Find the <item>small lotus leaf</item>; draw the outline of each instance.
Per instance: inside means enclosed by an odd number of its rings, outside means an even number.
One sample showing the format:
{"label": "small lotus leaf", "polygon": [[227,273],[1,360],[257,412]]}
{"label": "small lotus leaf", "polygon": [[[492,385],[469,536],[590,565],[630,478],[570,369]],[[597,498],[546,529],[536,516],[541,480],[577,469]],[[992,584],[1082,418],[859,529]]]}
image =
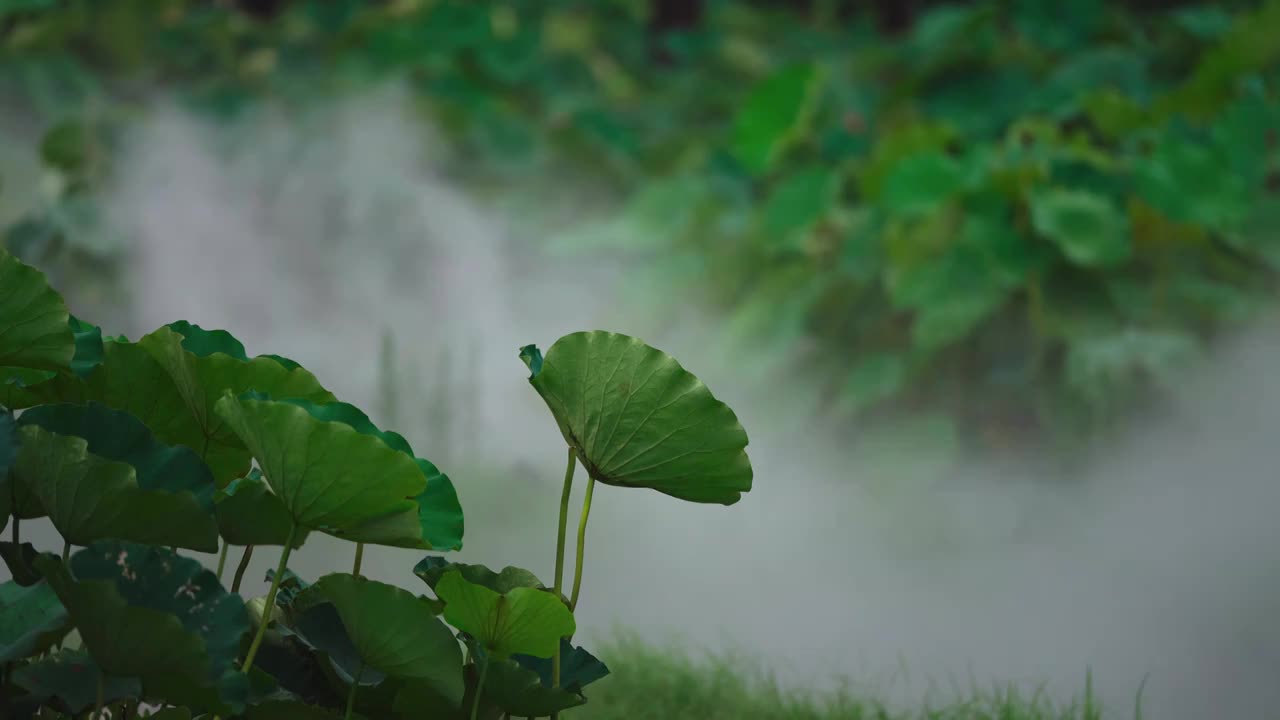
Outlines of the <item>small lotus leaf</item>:
{"label": "small lotus leaf", "polygon": [[1123,263],[1133,254],[1128,220],[1112,202],[1103,196],[1085,191],[1066,189],[1048,189],[1033,195],[1031,199],[1031,218],[1036,231],[1053,241],[1072,264],[1088,267],[1112,267]]}
{"label": "small lotus leaf", "polygon": [[70,316],[63,298],[51,288],[44,273],[22,262],[0,247],[0,367],[12,367],[56,371],[69,369],[75,350],[75,340],[68,322]]}
{"label": "small lotus leaf", "polygon": [[506,713],[513,716],[542,717],[585,704],[586,700],[581,694],[566,688],[553,688],[543,684],[537,673],[509,660],[491,660],[484,688],[484,700],[496,705]]}
{"label": "small lotus leaf", "polygon": [[[215,510],[220,534],[226,542],[235,545],[283,546],[287,540],[291,523],[291,516],[281,500],[270,489],[259,470],[254,469],[245,477],[236,479],[216,494]],[[301,547],[310,531],[301,530],[295,535],[294,548]]]}
{"label": "small lotus leaf", "polygon": [[291,368],[270,357],[244,358],[242,346],[224,331],[207,331],[184,321],[160,328],[139,340],[138,344],[154,358],[173,383],[198,431],[200,447],[196,447],[213,469],[218,482],[221,486],[249,472],[250,456],[243,443],[214,411],[214,407],[225,391],[236,395],[250,391],[257,391],[278,398],[296,397],[326,403],[335,399],[309,372],[301,368]]}
{"label": "small lotus leaf", "polygon": [[545,589],[545,585],[530,571],[511,566],[504,567],[500,572],[495,572],[483,565],[458,563],[452,563],[439,556],[427,556],[414,567],[413,572],[434,590],[441,577],[450,570],[458,570],[468,582],[484,586],[500,594],[505,594],[516,588],[525,587]]}
{"label": "small lotus leaf", "polygon": [[361,434],[345,423],[320,421],[296,404],[247,397],[237,398],[228,391],[216,406],[217,413],[252,452],[273,492],[282,500],[292,519],[302,528],[314,529],[338,536],[372,521],[418,509],[412,498],[423,492],[427,480],[410,456],[390,448],[377,437]]}
{"label": "small lotus leaf", "polygon": [[39,553],[31,543],[0,542],[0,557],[6,565],[14,582],[23,587],[29,587],[41,581],[41,577],[34,567],[34,562]]}
{"label": "small lotus leaf", "polygon": [[753,473],[745,448],[749,439],[733,411],[712,395],[705,385],[669,355],[626,335],[597,331],[576,333],[560,338],[547,352],[541,371],[529,380],[549,407],[563,435],[591,476],[601,483],[623,487],[645,487],[689,501],[730,505],[751,489]]}
{"label": "small lotus leaf", "polygon": [[572,635],[576,629],[574,617],[562,600],[547,592],[530,587],[517,587],[504,594],[467,580],[459,570],[451,570],[442,576],[433,589],[446,604],[444,618],[456,628],[474,636],[489,653],[498,658],[506,658],[516,653],[542,657],[552,657],[561,638]]}
{"label": "small lotus leaf", "polygon": [[188,491],[176,493],[141,487],[133,467],[128,464],[104,459],[87,451],[88,443],[83,438],[52,433],[36,424],[21,427],[22,449],[10,475],[36,498],[62,536],[73,545],[87,545],[98,539],[112,538],[182,547],[207,552],[217,552],[217,529],[212,517]]}
{"label": "small lotus leaf", "polygon": [[806,64],[783,68],[754,88],[734,119],[732,145],[733,154],[752,174],[762,174],[769,170],[787,148],[803,133],[815,107],[825,75],[817,65]]}
{"label": "small lotus leaf", "polygon": [[169,702],[204,708],[224,714],[238,712],[248,694],[248,681],[234,666],[242,637],[250,626],[242,598],[224,590],[213,573],[194,560],[162,548],[115,541],[100,541],[74,554],[68,567],[50,554],[37,558],[37,565],[67,609],[95,663],[110,675],[140,677],[146,695],[163,697]]}
{"label": "small lotus leaf", "polygon": [[[573,645],[566,639],[561,639],[561,662],[560,687],[574,693],[581,694],[586,686],[609,675],[610,671],[605,664],[585,649]],[[553,665],[550,659],[516,654],[511,659],[523,667],[537,673],[543,686],[549,688],[553,686]]]}
{"label": "small lotus leaf", "polygon": [[[95,706],[98,694],[98,682],[101,672],[88,654],[77,650],[63,650],[55,654],[20,667],[14,671],[13,682],[44,702],[56,698],[65,709],[74,714],[78,714]],[[102,700],[107,703],[139,697],[141,693],[141,684],[136,678],[128,677],[104,676]]]}
{"label": "small lotus leaf", "polygon": [[62,638],[70,628],[70,621],[66,612],[52,588],[46,582],[24,587],[12,581],[0,584],[0,663],[7,663],[26,658],[44,651]]}
{"label": "small lotus leaf", "polygon": [[366,666],[396,677],[430,680],[437,689],[448,697],[462,698],[463,688],[461,649],[451,631],[437,618],[430,602],[394,586],[347,574],[331,574],[322,578],[304,592],[322,597],[333,605],[352,644]]}

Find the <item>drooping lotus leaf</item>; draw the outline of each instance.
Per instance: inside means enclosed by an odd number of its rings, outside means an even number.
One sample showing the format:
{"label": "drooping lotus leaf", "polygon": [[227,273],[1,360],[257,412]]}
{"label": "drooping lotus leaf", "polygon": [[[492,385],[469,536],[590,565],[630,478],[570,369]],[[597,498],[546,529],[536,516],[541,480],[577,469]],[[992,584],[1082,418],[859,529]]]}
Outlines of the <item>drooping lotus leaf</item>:
{"label": "drooping lotus leaf", "polygon": [[[390,447],[407,455],[414,460],[426,479],[426,488],[415,499],[417,508],[381,518],[349,530],[343,537],[352,541],[420,549],[461,550],[464,526],[463,513],[454,487],[448,476],[427,460],[415,457],[410,444],[398,433],[380,430],[361,410],[345,402],[315,403],[299,399],[282,400],[301,407],[317,420],[345,423],[360,433],[379,438]],[[253,394],[254,399],[270,399],[258,394]]]}
{"label": "drooping lotus leaf", "polygon": [[188,492],[207,513],[213,510],[215,487],[211,472],[194,451],[185,446],[168,446],[158,441],[141,421],[127,412],[92,402],[87,405],[57,404],[42,405],[27,410],[20,418],[19,425],[37,425],[52,433],[79,437],[86,440],[89,452],[103,458],[129,464],[134,468],[139,487],[148,490],[161,490],[176,494]]}
{"label": "drooping lotus leaf", "polygon": [[428,680],[446,697],[461,699],[464,691],[461,648],[453,634],[437,617],[430,603],[398,587],[348,574],[332,574],[321,578],[302,594],[319,596],[332,604],[360,658],[366,666],[392,676]]}
{"label": "drooping lotus leaf", "polygon": [[217,414],[253,454],[270,486],[299,527],[318,530],[343,538],[346,532],[378,519],[418,510],[413,499],[425,489],[426,479],[411,457],[386,445],[380,438],[360,433],[345,423],[321,421],[296,404],[248,397],[237,398],[228,391],[216,405]]}
{"label": "drooping lotus leaf", "polygon": [[[88,654],[78,650],[63,650],[55,654],[17,668],[13,675],[13,682],[44,702],[56,698],[65,709],[74,714],[78,714],[95,706],[97,700],[98,682],[101,671]],[[136,678],[128,677],[104,676],[102,701],[108,703],[139,697],[141,693],[141,684]]]}
{"label": "drooping lotus leaf", "polygon": [[39,554],[32,543],[0,542],[0,557],[7,567],[14,582],[23,587],[29,587],[41,581],[41,577],[34,567],[34,560]]}
{"label": "drooping lotus leaf", "polygon": [[624,487],[646,487],[688,501],[731,505],[752,487],[753,471],[745,449],[749,439],[733,411],[672,357],[630,336],[600,331],[574,333],[560,338],[540,361],[537,347],[527,345],[520,354],[533,373],[530,382],[550,409],[564,437],[592,478],[602,483]]}
{"label": "drooping lotus leaf", "polygon": [[457,570],[468,581],[488,588],[500,594],[504,594],[516,588],[523,587],[545,589],[545,585],[530,571],[512,566],[504,567],[500,572],[495,572],[483,565],[450,562],[440,556],[428,556],[415,565],[413,572],[434,590],[440,579],[450,570]]}
{"label": "drooping lotus leaf", "polygon": [[552,594],[535,588],[517,587],[506,593],[499,593],[482,585],[470,582],[457,570],[449,570],[435,585],[435,592],[446,604],[443,616],[451,625],[475,637],[488,653],[502,660],[516,653],[551,658],[559,644],[560,638],[573,635],[576,629],[574,617],[563,601]]}
{"label": "drooping lotus leaf", "polygon": [[11,580],[0,584],[0,663],[8,663],[35,655],[47,649],[66,635],[70,628],[70,620],[57,595],[46,582],[24,587]]}
{"label": "drooping lotus leaf", "polygon": [[[235,545],[283,546],[287,542],[291,524],[291,516],[281,500],[271,491],[259,470],[254,469],[245,477],[236,479],[215,495],[215,510],[220,533],[225,542]],[[294,548],[302,547],[309,533],[307,530],[300,530],[295,534]]]}
{"label": "drooping lotus leaf", "polygon": [[158,329],[139,340],[137,344],[150,354],[170,378],[196,427],[199,446],[194,446],[212,467],[217,481],[221,486],[249,472],[250,456],[243,444],[214,411],[214,406],[226,391],[235,395],[255,390],[275,398],[300,398],[322,403],[333,401],[333,397],[311,373],[299,367],[288,367],[272,357],[245,358],[242,346],[224,331],[208,331],[185,322],[177,322]]}
{"label": "drooping lotus leaf", "polygon": [[99,539],[110,538],[180,547],[207,552],[217,552],[217,528],[213,518],[188,491],[176,493],[141,487],[133,467],[125,463],[105,459],[89,452],[87,442],[83,438],[52,433],[35,424],[21,426],[22,446],[10,476],[36,499],[64,539],[75,545],[87,545]]}
{"label": "drooping lotus leaf", "polygon": [[491,660],[484,688],[484,699],[500,708],[509,716],[545,717],[564,710],[585,704],[586,700],[581,694],[564,687],[554,688],[544,685],[540,680],[538,674],[509,660]]}
{"label": "drooping lotus leaf", "polygon": [[69,369],[75,350],[75,341],[68,322],[70,315],[62,297],[51,288],[44,273],[20,261],[0,247],[0,367],[10,367],[56,371]]}
{"label": "drooping lotus leaf", "polygon": [[196,561],[163,548],[116,541],[99,541],[73,555],[69,568],[51,554],[37,558],[37,565],[67,609],[80,634],[84,647],[101,669],[110,675],[140,678],[146,695],[164,697],[167,701],[229,715],[241,710],[248,693],[248,678],[234,668],[241,640],[250,623],[241,597],[225,592],[214,574]]}
{"label": "drooping lotus leaf", "polygon": [[[560,687],[571,692],[580,694],[586,686],[609,675],[610,671],[605,664],[585,649],[573,645],[566,639],[562,639],[560,657],[561,670],[560,675]],[[550,659],[517,654],[510,658],[521,666],[537,673],[543,686],[550,689],[553,685],[553,665]]]}

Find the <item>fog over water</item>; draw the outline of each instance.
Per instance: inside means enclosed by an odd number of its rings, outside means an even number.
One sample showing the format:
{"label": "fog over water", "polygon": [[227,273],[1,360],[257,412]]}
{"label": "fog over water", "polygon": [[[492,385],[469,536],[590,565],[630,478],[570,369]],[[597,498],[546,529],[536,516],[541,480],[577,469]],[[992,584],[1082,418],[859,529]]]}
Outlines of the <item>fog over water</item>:
{"label": "fog over water", "polygon": [[[802,376],[761,384],[710,345],[715,313],[694,306],[674,324],[617,293],[619,268],[561,259],[539,263],[475,202],[433,172],[436,142],[390,93],[359,98],[303,116],[265,110],[233,127],[215,127],[162,103],[135,131],[112,190],[112,212],[135,238],[132,326],[118,329],[133,338],[175,318],[232,330],[252,354],[279,353],[300,361],[341,398],[366,408],[376,400],[381,333],[393,329],[400,366],[429,380],[448,351],[460,391],[475,409],[447,465],[468,515],[463,561],[528,567],[550,582],[564,445],[515,352],[527,342],[546,348],[564,332],[600,328],[635,334],[676,356],[736,410],[750,436],[756,487],[733,507],[691,505],[651,492],[599,487],[591,517],[579,624],[587,638],[603,638],[617,624],[658,640],[681,637],[694,646],[739,649],[765,662],[785,683],[828,688],[842,676],[910,705],[928,691],[945,700],[954,684],[1020,682],[1065,697],[1082,689],[1088,667],[1112,717],[1127,717],[1144,675],[1147,718],[1273,717],[1280,702],[1280,523],[1280,381],[1276,378],[1280,328],[1264,325],[1215,355],[1165,412],[1142,423],[1068,483],[1047,480],[1048,471],[975,463],[941,482],[882,493],[894,478],[869,467],[802,410],[811,389]],[[350,568],[353,547],[316,534],[290,565],[305,578]],[[421,553],[370,547],[365,573],[419,591],[410,570]],[[402,429],[421,455],[440,457],[420,409],[401,405],[412,417]],[[259,595],[278,551],[265,547],[255,554],[246,589]],[[42,526],[37,537],[50,550],[60,543]],[[580,472],[572,519],[586,478]]]}

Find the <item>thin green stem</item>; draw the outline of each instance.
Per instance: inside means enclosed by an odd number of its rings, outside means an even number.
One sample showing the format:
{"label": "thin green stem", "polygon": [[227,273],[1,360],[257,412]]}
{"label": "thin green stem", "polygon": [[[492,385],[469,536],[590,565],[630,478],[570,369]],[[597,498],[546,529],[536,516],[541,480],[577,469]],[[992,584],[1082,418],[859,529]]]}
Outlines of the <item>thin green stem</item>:
{"label": "thin green stem", "polygon": [[[568,461],[563,485],[558,524],[554,586],[555,596],[559,598],[563,597],[564,552],[567,528],[569,502],[571,495],[572,482],[576,464],[576,452],[571,446],[568,450]],[[558,687],[560,678],[560,654],[558,645],[552,660],[552,687]]]}
{"label": "thin green stem", "polygon": [[344,720],[351,720],[353,713],[353,709],[360,678],[364,668],[363,663],[361,663],[358,668],[350,687],[347,700],[346,711],[344,716]]}
{"label": "thin green stem", "polygon": [[587,486],[578,530],[576,552],[576,559],[574,579],[569,606],[571,611],[575,610],[578,602],[582,578],[586,529],[590,511],[595,481],[595,477],[590,477]]}
{"label": "thin green stem", "polygon": [[15,512],[12,516],[11,538],[13,543],[16,545],[20,544],[20,518]]}
{"label": "thin green stem", "polygon": [[298,528],[295,521],[291,526],[284,545],[277,568],[264,604],[264,613],[256,634],[248,650],[242,671],[247,674],[250,670],[263,639],[275,606],[275,598],[287,567],[287,563]]}
{"label": "thin green stem", "polygon": [[97,678],[97,689],[95,710],[94,717],[100,719],[103,715],[105,688],[105,675],[100,669]]}
{"label": "thin green stem", "polygon": [[471,720],[477,720],[479,707],[487,675],[487,671],[489,666],[489,655],[487,652],[482,660],[480,674],[470,716]]}
{"label": "thin green stem", "polygon": [[361,568],[364,549],[364,543],[357,543],[353,567],[352,574],[358,578],[361,574]]}
{"label": "thin green stem", "polygon": [[249,565],[254,549],[254,545],[246,545],[240,561],[235,572],[231,589],[231,593],[238,593],[245,573]]}
{"label": "thin green stem", "polygon": [[223,575],[224,569],[229,547],[229,543],[223,541],[219,556],[216,575],[220,583]]}
{"label": "thin green stem", "polygon": [[69,540],[64,540],[64,545],[62,555],[62,560],[64,564],[68,562],[70,554],[71,548],[71,544]]}

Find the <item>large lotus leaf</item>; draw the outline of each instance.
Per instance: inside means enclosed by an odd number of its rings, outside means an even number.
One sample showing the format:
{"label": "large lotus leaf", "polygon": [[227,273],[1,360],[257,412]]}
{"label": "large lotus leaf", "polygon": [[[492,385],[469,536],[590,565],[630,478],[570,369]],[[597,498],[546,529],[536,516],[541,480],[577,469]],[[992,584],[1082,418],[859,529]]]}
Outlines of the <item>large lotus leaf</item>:
{"label": "large lotus leaf", "polygon": [[207,552],[217,552],[217,528],[213,518],[188,491],[176,493],[141,487],[133,467],[125,463],[105,459],[89,452],[87,442],[83,438],[52,433],[36,424],[21,427],[22,447],[10,476],[26,488],[39,503],[65,540],[76,545],[86,545],[100,539],[111,538],[181,547]]}
{"label": "large lotus leaf", "polygon": [[[78,714],[95,706],[98,698],[98,681],[102,673],[88,654],[81,651],[65,650],[50,656],[20,667],[14,671],[13,682],[43,702],[56,698],[65,709],[74,714]],[[107,703],[139,697],[141,693],[141,684],[136,678],[128,677],[104,676],[102,700]]]}
{"label": "large lotus leaf", "polygon": [[625,487],[647,487],[684,500],[731,505],[752,487],[753,471],[745,449],[749,439],[733,411],[672,357],[630,336],[600,331],[574,333],[561,338],[548,351],[538,373],[537,349],[529,345],[521,353],[533,372],[530,382],[551,409],[564,437],[592,477],[602,483]]}
{"label": "large lotus leaf", "polygon": [[[412,457],[426,479],[426,489],[415,498],[416,508],[378,519],[347,531],[342,537],[352,541],[420,549],[461,550],[464,525],[462,510],[452,483],[436,466],[424,459],[415,457],[410,444],[398,433],[380,430],[361,410],[347,403],[335,402],[320,404],[298,399],[282,400],[301,407],[317,420],[344,423],[363,434],[379,438],[390,447]],[[255,399],[269,399],[256,393],[251,395]]]}
{"label": "large lotus leaf", "polygon": [[500,572],[495,572],[483,565],[450,562],[439,556],[428,556],[415,565],[413,572],[434,590],[440,579],[450,570],[457,570],[468,581],[488,588],[500,594],[504,594],[516,588],[523,587],[545,589],[545,585],[530,571],[511,566],[504,567]]}
{"label": "large lotus leaf", "polygon": [[13,581],[0,584],[0,663],[7,663],[29,657],[42,652],[61,639],[70,628],[70,621],[66,612],[52,588],[46,582],[24,587]]}
{"label": "large lotus leaf", "polygon": [[321,421],[297,405],[286,402],[255,399],[251,397],[237,398],[228,391],[217,404],[216,412],[251,451],[272,490],[281,499],[293,520],[302,528],[317,529],[343,538],[345,532],[381,518],[418,510],[412,498],[423,492],[427,481],[411,456],[388,447],[381,439],[360,433],[345,423]]}
{"label": "large lotus leaf", "polygon": [[[138,342],[159,364],[172,381],[198,431],[200,444],[197,448],[213,468],[220,485],[249,472],[250,456],[242,442],[214,411],[214,406],[225,391],[236,395],[254,390],[278,398],[298,397],[318,402],[329,402],[335,398],[309,372],[299,367],[289,367],[271,357],[243,358],[243,348],[223,331],[206,331],[188,323],[173,323],[149,334]],[[215,464],[210,455],[219,459]]]}
{"label": "large lotus leaf", "polygon": [[45,275],[38,270],[21,262],[0,247],[0,367],[12,367],[55,371],[68,369],[75,352],[75,340],[68,322],[70,316],[63,298],[51,288]]}
{"label": "large lotus leaf", "polygon": [[139,487],[148,490],[161,490],[173,493],[190,493],[205,511],[213,510],[215,488],[211,472],[194,451],[184,446],[169,446],[157,441],[145,424],[127,412],[110,408],[95,402],[87,405],[55,404],[38,406],[23,412],[18,425],[37,425],[52,433],[81,437],[88,442],[88,452],[106,459],[126,463],[134,467]]}
{"label": "large lotus leaf", "polygon": [[111,675],[140,678],[147,696],[160,696],[170,702],[204,708],[226,715],[239,711],[248,695],[248,678],[234,669],[242,637],[250,626],[242,598],[224,590],[213,573],[194,560],[162,548],[115,541],[101,541],[74,554],[68,567],[50,554],[38,558],[37,566],[57,593],[77,627],[85,648],[98,666]]}
{"label": "large lotus leaf", "polygon": [[1102,196],[1086,191],[1066,189],[1049,189],[1033,195],[1030,202],[1032,222],[1037,232],[1053,241],[1072,264],[1088,267],[1109,267],[1118,265],[1129,259],[1132,249],[1128,220],[1115,205]]}
{"label": "large lotus leaf", "polygon": [[454,635],[436,616],[431,603],[395,586],[347,574],[331,574],[322,578],[304,592],[324,598],[336,609],[342,625],[364,664],[373,669],[396,677],[428,680],[447,697],[461,699],[464,690],[461,649]]}
{"label": "large lotus leaf", "polygon": [[[586,686],[609,675],[610,671],[606,665],[588,651],[580,647],[574,646],[566,639],[561,639],[561,657],[560,687],[571,692],[580,694]],[[543,686],[550,689],[553,685],[553,662],[549,659],[517,654],[510,658],[521,666],[537,673]]]}
{"label": "large lotus leaf", "polygon": [[475,637],[488,652],[499,659],[517,653],[540,657],[552,657],[562,637],[572,636],[576,629],[574,617],[563,601],[552,594],[535,588],[517,587],[504,594],[467,580],[460,571],[450,570],[435,585],[436,594],[446,603],[444,614],[446,620],[455,627]]}
{"label": "large lotus leaf", "polygon": [[345,684],[358,683],[363,686],[377,685],[386,680],[387,674],[365,663],[358,649],[347,632],[336,607],[331,602],[319,602],[299,614],[294,622],[292,632],[309,647],[324,654],[330,663],[333,670]]}
{"label": "large lotus leaf", "polygon": [[[272,492],[259,471],[254,469],[245,477],[236,479],[215,495],[216,516],[221,536],[227,542],[234,545],[256,545],[283,546],[287,541],[292,523],[290,514],[279,497]],[[309,533],[306,529],[295,533],[294,548],[302,547]]]}

